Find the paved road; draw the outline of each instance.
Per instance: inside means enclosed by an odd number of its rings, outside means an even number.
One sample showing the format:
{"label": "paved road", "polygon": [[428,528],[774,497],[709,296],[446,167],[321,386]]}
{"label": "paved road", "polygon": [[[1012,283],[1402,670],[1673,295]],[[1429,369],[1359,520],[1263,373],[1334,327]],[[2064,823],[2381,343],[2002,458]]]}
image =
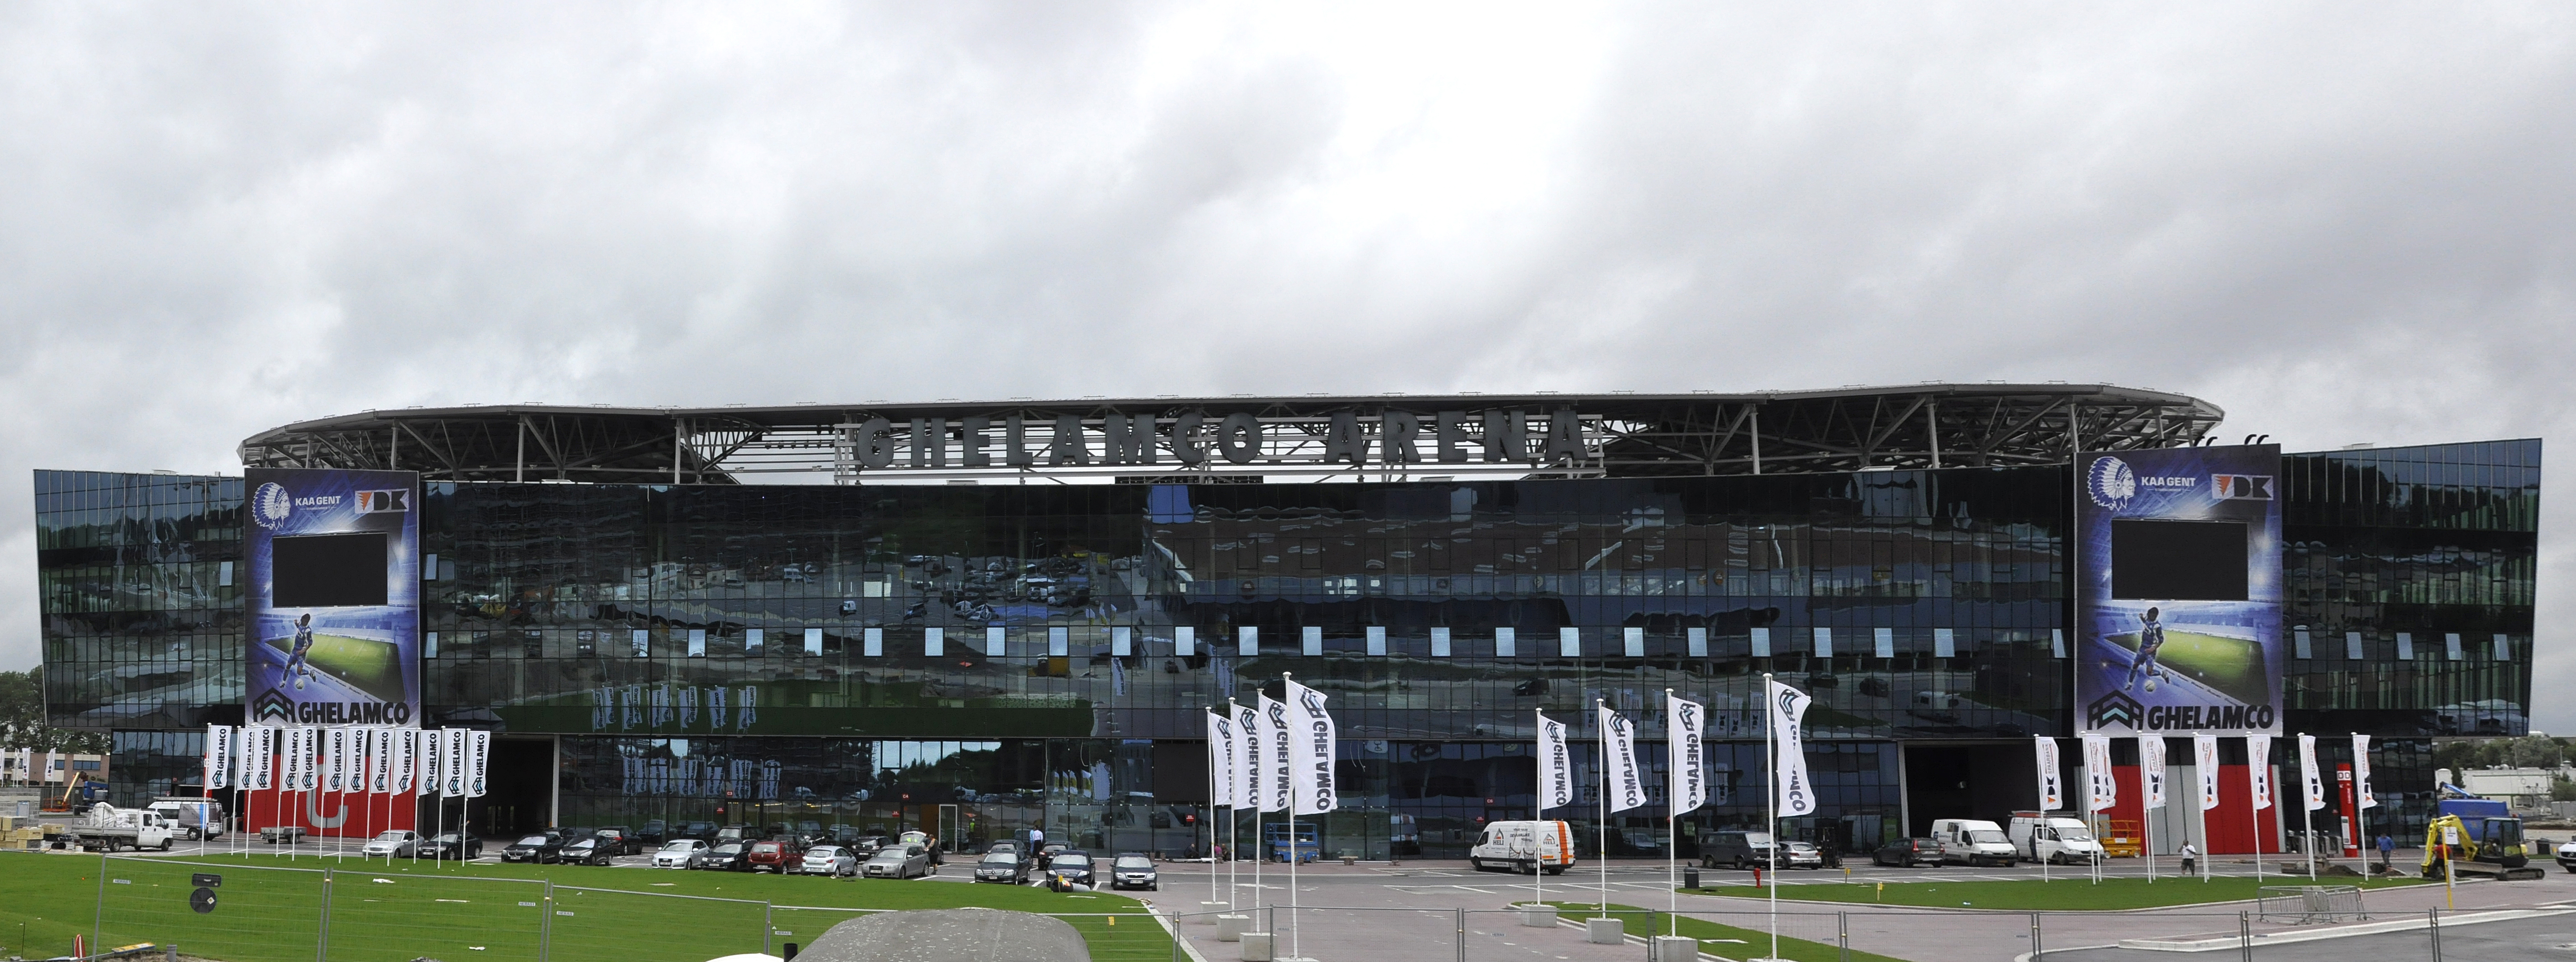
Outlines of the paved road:
{"label": "paved road", "polygon": [[[2447,926],[2440,933],[2440,958],[2473,962],[2561,962],[2576,957],[2576,915]],[[2342,962],[2353,959],[2432,959],[2434,950],[2427,932],[2420,930],[2324,940],[2258,948],[2254,955],[2261,962]],[[2175,953],[2126,949],[2048,951],[2045,962],[2174,962]],[[2224,951],[2200,955],[2239,959],[2238,953]]]}

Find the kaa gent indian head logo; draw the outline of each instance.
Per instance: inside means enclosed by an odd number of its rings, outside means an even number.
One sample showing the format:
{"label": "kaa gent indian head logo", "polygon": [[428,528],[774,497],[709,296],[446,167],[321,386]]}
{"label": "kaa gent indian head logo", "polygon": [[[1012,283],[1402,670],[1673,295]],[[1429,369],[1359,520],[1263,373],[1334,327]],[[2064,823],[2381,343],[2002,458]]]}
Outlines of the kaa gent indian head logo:
{"label": "kaa gent indian head logo", "polygon": [[2142,729],[2144,710],[2139,702],[2120,691],[2112,691],[2099,698],[2087,707],[2087,728],[2097,730],[2116,726],[2135,730]]}
{"label": "kaa gent indian head logo", "polygon": [[250,500],[250,512],[254,521],[263,528],[274,530],[283,525],[292,511],[292,498],[282,486],[272,481],[261,485],[255,490]]}
{"label": "kaa gent indian head logo", "polygon": [[2117,511],[2124,507],[2136,496],[2139,486],[2138,478],[2131,468],[2119,458],[2106,456],[2094,460],[2086,471],[2086,490],[2092,501],[2100,507]]}

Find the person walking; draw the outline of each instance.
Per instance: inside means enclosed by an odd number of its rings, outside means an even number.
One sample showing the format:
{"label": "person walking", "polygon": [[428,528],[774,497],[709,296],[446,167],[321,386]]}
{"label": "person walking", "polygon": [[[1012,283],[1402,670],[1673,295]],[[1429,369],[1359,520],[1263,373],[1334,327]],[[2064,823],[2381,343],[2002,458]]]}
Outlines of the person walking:
{"label": "person walking", "polygon": [[2380,856],[2380,872],[2385,873],[2393,871],[2390,864],[2394,848],[2393,837],[2388,834],[2384,833],[2376,839],[2376,846]]}
{"label": "person walking", "polygon": [[2179,849],[2181,869],[2183,875],[2188,876],[2196,873],[2197,850],[2187,841]]}

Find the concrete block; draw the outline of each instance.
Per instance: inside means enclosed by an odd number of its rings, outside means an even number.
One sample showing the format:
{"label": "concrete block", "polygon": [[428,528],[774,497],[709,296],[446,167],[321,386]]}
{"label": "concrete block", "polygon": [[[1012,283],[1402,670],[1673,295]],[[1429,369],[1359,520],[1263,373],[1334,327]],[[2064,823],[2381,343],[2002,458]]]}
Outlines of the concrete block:
{"label": "concrete block", "polygon": [[1524,927],[1552,928],[1556,926],[1558,913],[1555,906],[1523,904],[1519,907],[1521,923]]}
{"label": "concrete block", "polygon": [[1242,936],[1250,926],[1251,916],[1247,914],[1228,914],[1216,916],[1217,937],[1220,942],[1239,942]]}
{"label": "concrete block", "polygon": [[1699,954],[1697,940],[1691,937],[1669,936],[1656,936],[1651,939],[1652,945],[1650,955],[1652,962],[1696,962]]}
{"label": "concrete block", "polygon": [[1213,924],[1217,916],[1226,912],[1229,908],[1228,903],[1207,901],[1201,901],[1199,910],[1191,916],[1190,922],[1201,924]]}
{"label": "concrete block", "polygon": [[1274,962],[1273,943],[1272,933],[1264,932],[1244,932],[1240,938],[1240,958],[1245,962]]}
{"label": "concrete block", "polygon": [[1585,920],[1588,942],[1595,944],[1620,944],[1624,942],[1623,921],[1617,918],[1593,918]]}

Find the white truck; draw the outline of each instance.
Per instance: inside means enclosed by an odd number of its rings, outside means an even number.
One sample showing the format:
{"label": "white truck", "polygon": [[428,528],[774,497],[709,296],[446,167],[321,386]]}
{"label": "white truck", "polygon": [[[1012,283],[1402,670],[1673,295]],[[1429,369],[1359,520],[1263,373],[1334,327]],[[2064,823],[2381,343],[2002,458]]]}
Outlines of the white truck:
{"label": "white truck", "polygon": [[2011,866],[2018,858],[2018,851],[2001,826],[1991,821],[1967,819],[1940,819],[1933,822],[1930,836],[1941,843],[1943,862],[1951,864]]}
{"label": "white truck", "polygon": [[181,796],[163,796],[153,800],[148,809],[173,825],[181,837],[191,839],[212,839],[224,835],[225,813],[221,803],[210,798]]}
{"label": "white truck", "polygon": [[85,851],[114,851],[124,848],[170,850],[175,827],[153,811],[137,809],[119,809],[109,804],[98,803],[70,831],[71,840]]}
{"label": "white truck", "polygon": [[2014,813],[2006,834],[2019,859],[2029,861],[2062,864],[2092,864],[2104,860],[2104,849],[2082,820],[2035,811],[2019,811]]}
{"label": "white truck", "polygon": [[1575,863],[1572,830],[1566,821],[1497,821],[1488,824],[1468,855],[1471,866],[1480,871],[1494,868],[1528,875],[1543,871],[1551,875],[1562,874]]}

